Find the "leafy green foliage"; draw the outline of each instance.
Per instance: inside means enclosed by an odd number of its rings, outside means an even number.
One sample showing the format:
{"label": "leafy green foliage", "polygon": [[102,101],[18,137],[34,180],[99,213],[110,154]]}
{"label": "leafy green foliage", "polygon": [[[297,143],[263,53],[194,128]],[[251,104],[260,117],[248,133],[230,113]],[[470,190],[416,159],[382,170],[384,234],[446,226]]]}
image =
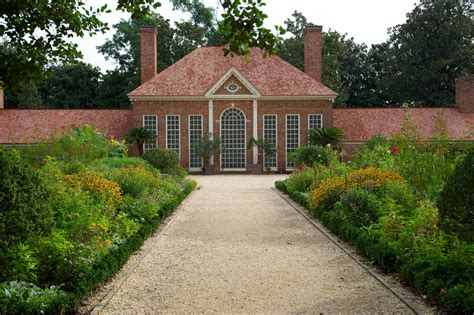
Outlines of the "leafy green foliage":
{"label": "leafy green foliage", "polygon": [[214,135],[214,136],[207,134],[206,134],[199,140],[191,144],[197,155],[203,157],[206,163],[214,155],[219,153],[221,149],[221,142],[219,137]]}
{"label": "leafy green foliage", "polygon": [[0,313],[5,314],[35,314],[44,313],[49,314],[62,312],[66,309],[68,300],[66,294],[60,290],[56,285],[46,289],[42,289],[30,283],[14,281],[0,283]]}
{"label": "leafy green foliage", "polygon": [[282,27],[275,26],[275,34],[263,26],[265,20],[268,16],[260,9],[266,4],[261,0],[221,0],[220,2],[225,11],[222,15],[222,19],[218,24],[218,34],[221,35],[225,43],[224,54],[248,55],[251,47],[259,47],[264,49],[264,56],[277,53],[277,45],[285,31]]}
{"label": "leafy green foliage", "polygon": [[18,151],[14,150],[10,150],[0,147],[0,209],[2,209],[0,216],[0,249],[2,253],[6,252],[7,248],[16,244],[24,241],[31,237],[35,237],[43,235],[49,232],[54,225],[53,218],[53,213],[49,203],[52,193],[41,176],[38,171],[21,158]]}
{"label": "leafy green foliage", "polygon": [[309,143],[312,145],[317,145],[325,147],[329,145],[335,147],[337,147],[344,138],[345,136],[341,129],[334,127],[329,128],[319,128],[311,129],[309,133]]}
{"label": "leafy green foliage", "polygon": [[175,173],[180,167],[180,162],[178,154],[172,150],[168,150],[160,148],[156,148],[148,151],[143,154],[143,158],[147,161],[154,167],[164,173],[171,174]]}
{"label": "leafy green foliage", "polygon": [[446,232],[451,233],[455,233],[461,238],[471,242],[474,242],[474,193],[473,189],[474,185],[474,149],[471,150],[457,167],[452,175],[447,181],[440,195],[438,205],[440,213],[441,225]]}
{"label": "leafy green foliage", "polygon": [[143,127],[131,127],[125,136],[125,141],[129,144],[131,144],[136,143],[138,148],[139,156],[143,156],[143,144],[148,141],[154,141],[156,140],[156,136],[150,129]]}
{"label": "leafy green foliage", "polygon": [[325,165],[337,162],[337,157],[333,150],[329,148],[315,145],[308,145],[310,146],[299,147],[289,154],[288,159],[297,167],[304,165],[310,166],[319,165]]}
{"label": "leafy green foliage", "polygon": [[248,141],[247,148],[247,149],[251,149],[251,148],[255,147],[262,151],[267,156],[273,156],[277,151],[276,145],[264,139],[258,139],[252,138]]}

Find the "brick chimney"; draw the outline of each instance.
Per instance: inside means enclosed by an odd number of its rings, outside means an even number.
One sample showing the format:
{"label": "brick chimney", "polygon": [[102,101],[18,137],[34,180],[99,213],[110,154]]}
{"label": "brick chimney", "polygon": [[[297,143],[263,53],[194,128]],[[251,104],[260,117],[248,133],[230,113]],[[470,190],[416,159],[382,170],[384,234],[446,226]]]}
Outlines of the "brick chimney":
{"label": "brick chimney", "polygon": [[460,111],[465,112],[474,113],[474,77],[473,76],[469,77],[460,77],[455,80],[456,92],[456,106],[459,107]]}
{"label": "brick chimney", "polygon": [[155,26],[145,26],[139,28],[140,36],[140,61],[141,83],[142,84],[154,77],[157,73],[157,32]]}
{"label": "brick chimney", "polygon": [[322,70],[322,26],[312,25],[308,25],[304,30],[304,72],[316,80],[321,82]]}

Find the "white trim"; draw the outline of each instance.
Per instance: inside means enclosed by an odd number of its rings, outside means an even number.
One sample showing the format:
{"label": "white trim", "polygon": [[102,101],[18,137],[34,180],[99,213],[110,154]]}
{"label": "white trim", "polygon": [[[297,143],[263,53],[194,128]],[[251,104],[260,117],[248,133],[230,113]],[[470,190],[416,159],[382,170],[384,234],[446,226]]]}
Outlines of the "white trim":
{"label": "white trim", "polygon": [[[265,116],[274,116],[275,118],[275,144],[276,148],[275,157],[275,161],[276,167],[271,167],[270,170],[273,171],[277,171],[278,169],[278,115],[276,114],[264,114],[262,117],[262,128],[263,132],[262,137],[265,141]],[[262,157],[263,163],[263,167],[265,170],[265,155],[264,153]]]}
{"label": "white trim", "polygon": [[[253,138],[256,140],[258,140],[258,104],[257,100],[254,100],[253,103]],[[252,148],[253,159],[253,163],[254,165],[258,164],[258,147],[254,146]]]}
{"label": "white trim", "polygon": [[[223,110],[220,115],[219,122],[219,128],[220,140],[222,141],[222,115],[229,109],[234,108],[232,109],[237,109],[242,112],[242,113],[244,117],[244,146],[245,150],[247,149],[247,118],[244,111],[239,108],[234,106],[234,104],[231,104],[231,107],[228,107]],[[222,165],[222,142],[221,143],[221,151],[219,155],[220,157],[220,170],[223,171],[247,171],[247,152],[246,150],[244,154],[245,162],[245,168],[239,168],[233,169],[223,168]]]}
{"label": "white trim", "polygon": [[290,100],[329,100],[333,101],[337,95],[276,95],[268,96],[246,95],[238,95],[231,94],[227,95],[212,95],[208,96],[204,95],[200,96],[147,96],[141,95],[133,96],[129,96],[129,100],[134,101],[159,100],[162,101],[204,101],[212,99],[226,100],[245,99],[273,100],[283,100],[281,101]]}
{"label": "white trim", "polygon": [[[145,116],[150,117],[155,117],[156,126],[156,130],[155,135],[156,136],[155,143],[155,148],[159,147],[158,146],[158,115],[142,115],[142,127],[145,127]],[[145,143],[144,144],[143,142],[142,147],[144,154],[146,151],[145,147]]]}
{"label": "white trim", "polygon": [[181,122],[180,115],[172,114],[170,114],[165,116],[165,124],[166,122],[165,129],[165,136],[166,144],[165,146],[166,150],[173,150],[168,148],[168,117],[174,117],[172,116],[178,117],[178,147],[179,145],[178,152],[179,158],[181,161],[181,146],[182,148],[181,141]]}
{"label": "white trim", "polygon": [[191,122],[191,116],[197,116],[201,117],[201,136],[203,136],[203,132],[204,126],[203,122],[204,118],[202,114],[189,114],[188,117],[188,169],[191,173],[192,172],[202,171],[204,164],[203,158],[201,158],[201,163],[202,167],[201,168],[195,167],[191,167],[191,148],[192,150],[191,143],[191,128],[190,130]]}
{"label": "white trim", "polygon": [[298,147],[300,146],[301,142],[301,119],[300,114],[286,114],[285,117],[285,167],[286,171],[291,171],[295,169],[291,167],[287,167],[288,163],[288,151],[287,153],[288,145],[287,133],[288,129],[288,121],[287,117],[290,116],[298,116]]}
{"label": "white trim", "polygon": [[[213,100],[209,100],[208,103],[208,129],[209,139],[213,140],[213,121],[214,123],[213,114]],[[214,156],[211,156],[209,160],[209,164],[212,165],[214,165]]]}
{"label": "white trim", "polygon": [[220,87],[233,75],[248,89],[253,96],[261,96],[261,95],[257,89],[234,67],[232,67],[210,88],[205,94],[205,96],[209,97],[210,96],[217,92]]}

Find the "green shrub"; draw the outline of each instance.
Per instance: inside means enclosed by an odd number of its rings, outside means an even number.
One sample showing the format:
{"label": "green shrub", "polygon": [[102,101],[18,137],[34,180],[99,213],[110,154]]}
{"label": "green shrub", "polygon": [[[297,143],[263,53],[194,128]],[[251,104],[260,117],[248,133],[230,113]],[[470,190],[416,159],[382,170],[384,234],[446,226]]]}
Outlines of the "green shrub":
{"label": "green shrub", "polygon": [[325,147],[329,144],[329,145],[334,146],[338,146],[345,136],[342,130],[333,126],[332,128],[319,128],[311,129],[309,133],[309,143],[312,145],[317,145]]}
{"label": "green shrub", "polygon": [[456,234],[461,238],[471,242],[474,241],[474,164],[474,149],[471,149],[464,159],[455,170],[453,175],[448,179],[440,195],[438,203],[441,225],[446,232]]}
{"label": "green shrub", "polygon": [[65,311],[68,305],[68,299],[67,295],[55,286],[46,289],[42,289],[30,283],[22,282],[13,281],[9,282],[0,283],[0,314],[48,314],[61,313]]}
{"label": "green shrub", "polygon": [[160,148],[156,148],[148,151],[143,154],[143,159],[147,161],[154,167],[164,173],[171,174],[175,173],[180,168],[180,164],[179,157],[177,153],[173,151]]}
{"label": "green shrub", "polygon": [[327,147],[315,146],[311,145],[311,146],[300,147],[293,151],[288,157],[290,161],[294,163],[295,166],[299,167],[304,164],[308,166],[319,165],[323,165],[332,164],[337,162],[337,157],[333,150]]}
{"label": "green shrub", "polygon": [[7,251],[0,254],[0,266],[2,267],[0,273],[1,279],[10,280],[18,280],[30,282],[35,282],[37,279],[37,274],[38,260],[35,256],[33,251],[29,245],[18,243]]}
{"label": "green shrub", "polygon": [[95,170],[99,172],[106,173],[114,169],[134,166],[137,167],[143,167],[148,170],[152,169],[148,162],[141,158],[131,157],[121,157],[123,158],[115,157],[110,158],[105,158],[97,159],[93,161],[88,164],[88,168],[91,170]]}
{"label": "green shrub", "polygon": [[377,147],[391,147],[392,143],[392,140],[388,139],[381,135],[375,135],[365,142],[364,143],[364,148],[371,150],[375,149]]}
{"label": "green shrub", "polygon": [[286,193],[287,191],[287,180],[289,179],[284,179],[286,180],[277,180],[275,183],[276,188]]}
{"label": "green shrub", "polygon": [[19,153],[15,150],[7,150],[1,147],[0,149],[0,251],[5,252],[9,246],[25,241],[31,237],[35,237],[43,235],[49,232],[53,226],[53,212],[50,204],[51,192],[38,172],[20,157]]}
{"label": "green shrub", "polygon": [[310,167],[304,167],[299,170],[294,172],[286,181],[287,188],[287,192],[291,195],[297,192],[307,192],[310,187],[314,184],[315,180],[315,172],[316,170]]}
{"label": "green shrub", "polygon": [[128,214],[130,218],[131,218],[137,222],[141,223],[149,221],[158,216],[160,209],[159,205],[156,200],[149,198],[143,200],[134,198],[130,196],[126,196],[121,204],[119,209],[124,212]]}
{"label": "green shrub", "polygon": [[133,166],[113,170],[107,177],[112,180],[118,183],[123,193],[131,196],[136,198],[147,192],[148,188],[154,184],[157,181],[151,172],[146,171],[143,166]]}

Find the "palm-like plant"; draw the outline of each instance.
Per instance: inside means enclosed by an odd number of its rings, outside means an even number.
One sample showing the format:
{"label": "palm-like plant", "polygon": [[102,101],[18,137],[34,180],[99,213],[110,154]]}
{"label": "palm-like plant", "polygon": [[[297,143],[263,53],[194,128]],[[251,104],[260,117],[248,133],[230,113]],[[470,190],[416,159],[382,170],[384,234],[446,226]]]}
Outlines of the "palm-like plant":
{"label": "palm-like plant", "polygon": [[156,139],[156,135],[149,129],[144,127],[131,127],[125,136],[125,141],[130,144],[137,143],[139,156],[143,156],[143,144],[147,141],[152,141]]}
{"label": "palm-like plant", "polygon": [[316,128],[310,130],[309,139],[309,144],[314,145],[325,146],[329,145],[337,147],[343,139],[345,135],[342,130],[338,128],[333,127],[331,128]]}

